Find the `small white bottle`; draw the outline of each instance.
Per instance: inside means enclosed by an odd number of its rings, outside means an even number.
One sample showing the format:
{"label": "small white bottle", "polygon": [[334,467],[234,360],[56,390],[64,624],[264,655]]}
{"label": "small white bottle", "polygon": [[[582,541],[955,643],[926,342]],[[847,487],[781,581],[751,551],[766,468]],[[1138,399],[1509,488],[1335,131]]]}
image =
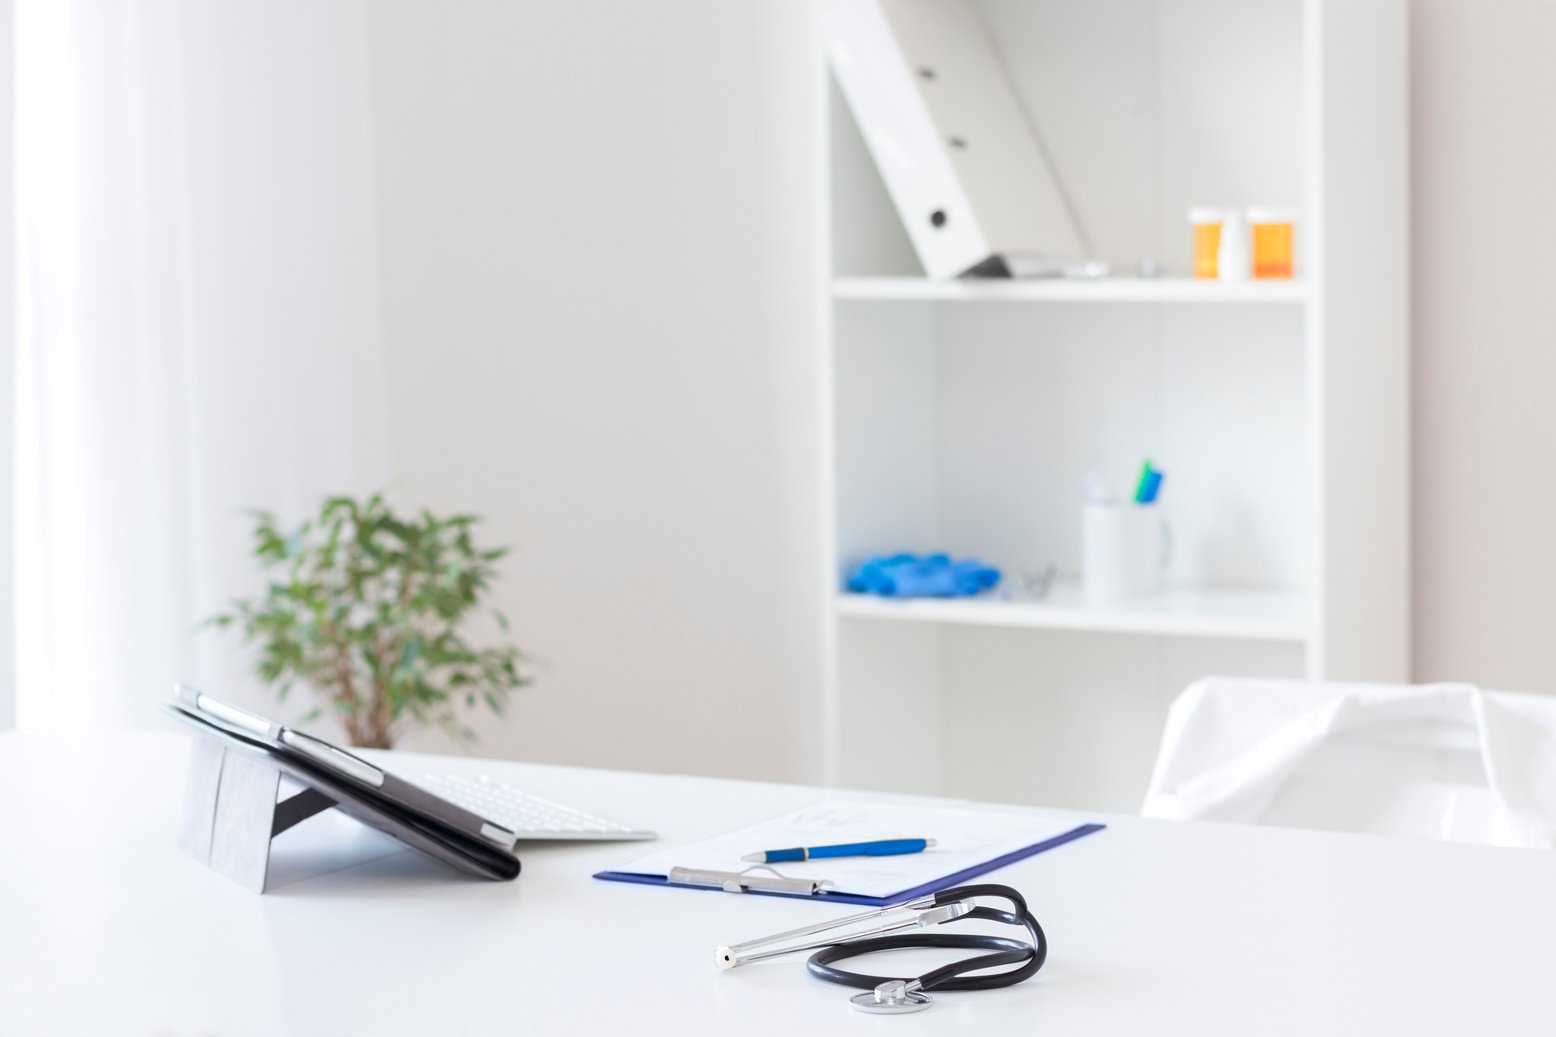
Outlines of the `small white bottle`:
{"label": "small white bottle", "polygon": [[1223,281],[1244,281],[1249,279],[1251,273],[1250,230],[1242,214],[1229,209],[1226,214],[1221,231],[1217,263],[1219,279]]}

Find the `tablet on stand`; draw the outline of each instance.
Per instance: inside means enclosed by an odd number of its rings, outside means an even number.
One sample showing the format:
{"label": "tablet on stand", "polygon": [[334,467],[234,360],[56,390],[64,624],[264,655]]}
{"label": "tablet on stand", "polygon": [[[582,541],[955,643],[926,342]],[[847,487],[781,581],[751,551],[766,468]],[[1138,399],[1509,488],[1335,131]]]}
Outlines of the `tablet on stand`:
{"label": "tablet on stand", "polygon": [[[259,893],[268,887],[271,839],[297,824],[331,807],[465,873],[493,880],[511,880],[520,872],[515,832],[377,767],[339,747],[181,684],[167,710],[200,731],[191,756],[180,846],[217,871]],[[283,798],[283,777],[302,790]]]}

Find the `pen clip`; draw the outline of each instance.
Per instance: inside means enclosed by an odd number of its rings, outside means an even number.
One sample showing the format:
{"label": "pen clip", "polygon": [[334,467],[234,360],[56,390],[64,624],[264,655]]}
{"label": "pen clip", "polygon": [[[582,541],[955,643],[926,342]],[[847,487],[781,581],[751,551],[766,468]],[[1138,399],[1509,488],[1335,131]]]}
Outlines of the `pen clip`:
{"label": "pen clip", "polygon": [[[677,867],[670,869],[667,879],[671,884],[690,885],[716,888],[733,893],[756,891],[796,893],[812,896],[833,883],[829,880],[787,877],[768,867],[759,865],[739,872],[728,872]],[[751,874],[760,871],[770,872],[770,875]]]}

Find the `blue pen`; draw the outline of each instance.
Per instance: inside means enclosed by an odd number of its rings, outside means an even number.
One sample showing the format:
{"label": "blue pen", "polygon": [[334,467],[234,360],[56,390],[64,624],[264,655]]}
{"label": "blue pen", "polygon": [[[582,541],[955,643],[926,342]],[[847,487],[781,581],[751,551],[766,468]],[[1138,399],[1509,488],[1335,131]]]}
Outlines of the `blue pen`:
{"label": "blue pen", "polygon": [[811,859],[858,856],[880,856],[906,854],[920,852],[935,845],[935,839],[910,839],[882,840],[858,843],[773,850],[748,854],[742,857],[743,861],[768,864],[784,862],[796,862]]}

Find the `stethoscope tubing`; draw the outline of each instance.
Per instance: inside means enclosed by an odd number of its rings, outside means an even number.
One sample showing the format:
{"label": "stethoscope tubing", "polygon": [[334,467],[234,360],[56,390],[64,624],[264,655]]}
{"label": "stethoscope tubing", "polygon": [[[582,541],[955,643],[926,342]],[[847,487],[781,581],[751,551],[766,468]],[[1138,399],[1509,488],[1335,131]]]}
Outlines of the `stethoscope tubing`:
{"label": "stethoscope tubing", "polygon": [[[1012,904],[1013,912],[978,905],[961,917],[995,921],[1027,929],[1031,943],[997,936],[970,934],[917,933],[846,941],[819,950],[807,960],[807,970],[819,979],[869,991],[891,982],[913,982],[915,977],[884,977],[852,972],[832,967],[835,961],[881,951],[914,948],[947,948],[989,951],[942,966],[915,979],[923,991],[969,991],[995,989],[1022,982],[1041,969],[1047,957],[1047,940],[1044,932],[1019,893],[1010,887],[991,883],[950,888],[935,895],[936,906],[982,897],[1000,898]],[[982,970],[1021,963],[1017,968],[988,975],[967,975]]]}

